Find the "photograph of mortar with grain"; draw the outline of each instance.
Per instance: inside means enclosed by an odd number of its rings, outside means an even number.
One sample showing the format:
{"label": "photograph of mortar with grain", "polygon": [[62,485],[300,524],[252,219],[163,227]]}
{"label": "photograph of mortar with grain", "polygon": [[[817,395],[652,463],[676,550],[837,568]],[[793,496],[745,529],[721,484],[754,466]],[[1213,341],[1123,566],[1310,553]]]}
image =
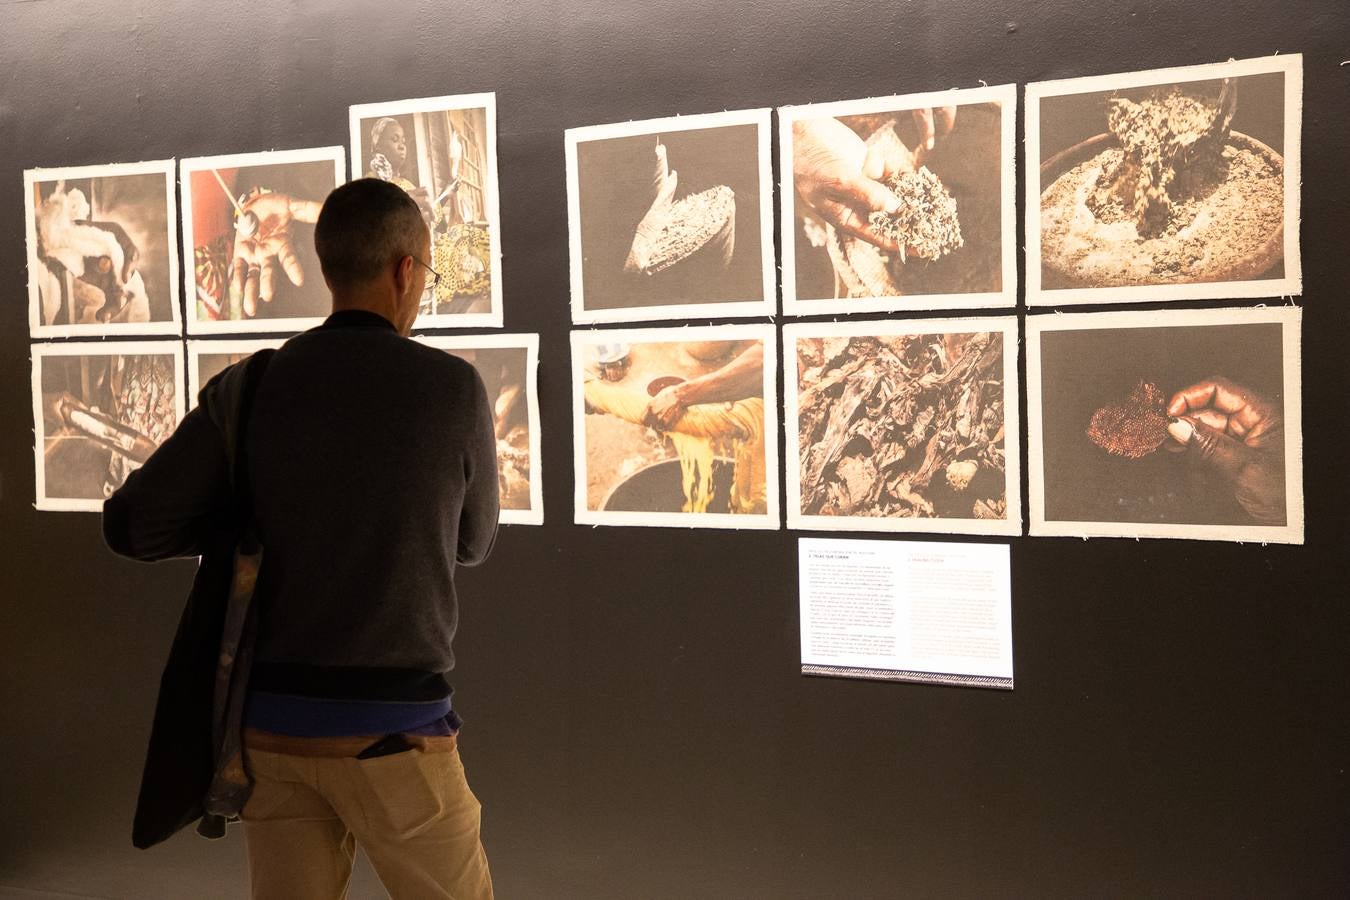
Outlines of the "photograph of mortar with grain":
{"label": "photograph of mortar with grain", "polygon": [[1027,86],[1028,203],[1027,216],[1028,304],[1288,296],[1301,293],[1298,232],[1301,95],[1301,56],[1291,55],[1169,70],[1034,84]]}

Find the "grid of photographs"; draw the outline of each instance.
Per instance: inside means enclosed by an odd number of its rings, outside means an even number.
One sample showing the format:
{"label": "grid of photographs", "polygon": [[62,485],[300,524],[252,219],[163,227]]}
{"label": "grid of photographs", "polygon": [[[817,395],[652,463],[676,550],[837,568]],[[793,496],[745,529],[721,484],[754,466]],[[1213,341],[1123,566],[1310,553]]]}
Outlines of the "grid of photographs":
{"label": "grid of photographs", "polygon": [[[1299,241],[1302,58],[1298,54],[1026,85],[1026,261],[1031,533],[1302,542],[1297,307],[1041,316],[1037,307],[1298,296],[1302,287]],[[572,128],[565,133],[572,323],[616,328],[572,333],[577,523],[777,528],[775,253],[770,108]],[[324,196],[347,178],[345,148],[328,147],[122,164],[26,170],[24,184],[39,509],[94,509],[168,432],[214,374],[283,337],[320,323],[330,310],[311,237]],[[1014,149],[1016,85],[779,107],[783,312],[797,317],[1013,307],[1017,297]],[[809,323],[782,326],[787,525],[798,529],[1020,534],[1016,317]],[[495,94],[479,93],[350,106],[350,174],[399,184],[422,208],[440,281],[425,292],[416,328],[500,328],[503,321]],[[494,397],[505,523],[542,524],[537,334],[418,338],[476,364]],[[630,323],[758,318],[766,324],[624,330]],[[114,338],[104,345],[47,343],[64,338]],[[140,339],[188,334],[187,346]]]}
{"label": "grid of photographs", "polygon": [[577,324],[773,315],[776,307],[769,108],[568,129],[565,135],[571,272],[572,321]]}
{"label": "grid of photographs", "polygon": [[1033,317],[1028,321],[1029,487],[1032,535],[1152,537],[1296,543],[1303,542],[1302,442],[1300,392],[1300,310],[1296,307],[1093,313]]}
{"label": "grid of photographs", "polygon": [[344,152],[341,146],[184,159],[180,166],[183,243],[183,259],[192,261],[185,325],[189,334],[295,331],[318,324],[330,312],[330,298],[322,279],[312,234],[324,197],[345,180]]}
{"label": "grid of photographs", "polygon": [[1302,57],[1294,54],[1199,66],[1037,83],[1026,86],[1026,183],[1027,301],[1029,306],[1090,303],[1293,296],[1301,293],[1299,235]]}
{"label": "grid of photographs", "polygon": [[178,259],[174,249],[177,226],[173,160],[126,164],[27,170],[24,174],[30,336],[37,338],[176,334],[180,331]]}
{"label": "grid of photographs", "polygon": [[480,374],[493,409],[499,480],[500,522],[504,524],[542,525],[544,520],[542,491],[541,438],[537,380],[539,338],[537,334],[493,334],[454,337],[422,336],[419,341],[457,356],[472,364]]}
{"label": "grid of photographs", "polygon": [[431,267],[441,274],[439,282],[425,291],[416,327],[500,327],[502,323],[501,245],[497,170],[495,94],[485,93],[356,105],[349,108],[352,178],[373,177],[399,185],[417,201],[432,236]]}
{"label": "grid of photographs", "polygon": [[1021,531],[1017,362],[1017,319],[1001,318],[794,324],[784,327],[787,518],[789,528],[839,531],[926,532],[1014,535]]}
{"label": "grid of photographs", "polygon": [[1012,306],[1016,303],[1015,184],[1014,153],[1016,86],[992,87],[779,108],[784,313],[791,315],[855,313]]}
{"label": "grid of photographs", "polygon": [[725,325],[692,328],[663,328],[572,332],[575,522],[584,524],[778,529],[776,334],[768,325]]}
{"label": "grid of photographs", "polygon": [[183,350],[177,341],[129,341],[103,344],[85,343],[33,344],[32,392],[35,435],[36,508],[42,510],[100,510],[104,499],[117,489],[175,429],[183,416]]}

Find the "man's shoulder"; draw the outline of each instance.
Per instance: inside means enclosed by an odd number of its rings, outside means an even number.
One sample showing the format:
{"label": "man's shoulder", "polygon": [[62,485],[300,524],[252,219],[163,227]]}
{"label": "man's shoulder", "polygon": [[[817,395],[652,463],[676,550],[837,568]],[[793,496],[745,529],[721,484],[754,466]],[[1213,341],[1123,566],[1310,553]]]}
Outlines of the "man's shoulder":
{"label": "man's shoulder", "polygon": [[415,339],[406,339],[406,343],[415,348],[420,360],[429,366],[439,369],[449,377],[460,379],[472,378],[476,371],[470,363],[450,352],[423,343]]}
{"label": "man's shoulder", "polygon": [[258,373],[258,365],[268,365],[276,350],[270,348],[260,350],[228,366],[208,380],[198,393],[197,402],[218,426],[222,426],[243,398],[250,372]]}

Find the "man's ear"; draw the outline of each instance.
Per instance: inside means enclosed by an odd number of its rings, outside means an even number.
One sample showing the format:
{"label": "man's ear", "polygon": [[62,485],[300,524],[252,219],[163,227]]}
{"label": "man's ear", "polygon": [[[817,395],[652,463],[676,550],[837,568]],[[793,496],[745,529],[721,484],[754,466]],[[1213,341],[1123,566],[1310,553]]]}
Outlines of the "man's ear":
{"label": "man's ear", "polygon": [[396,286],[400,295],[409,290],[412,282],[415,263],[411,256],[406,255],[401,257],[396,266],[395,272]]}

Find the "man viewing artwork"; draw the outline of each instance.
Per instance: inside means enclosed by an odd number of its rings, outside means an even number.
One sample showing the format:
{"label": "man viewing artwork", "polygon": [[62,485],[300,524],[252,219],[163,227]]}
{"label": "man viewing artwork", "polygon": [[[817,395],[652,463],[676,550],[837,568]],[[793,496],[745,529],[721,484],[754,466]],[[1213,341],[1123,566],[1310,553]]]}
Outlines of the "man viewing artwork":
{"label": "man viewing artwork", "polygon": [[[265,362],[238,450],[262,554],[252,601],[257,624],[242,722],[243,759],[252,788],[239,816],[245,824],[253,897],[345,897],[358,843],[394,898],[491,898],[490,873],[479,835],[480,807],[465,779],[449,682],[458,609],[453,580],[455,566],[481,564],[495,540],[499,501],[493,413],[480,376],[465,360],[407,339],[425,286],[440,276],[428,265],[430,237],[415,200],[394,184],[367,177],[332,191],[316,219],[315,246],[334,311],[321,325],[289,340]],[[115,553],[144,561],[199,555],[237,510],[229,452],[236,429],[226,413],[250,369],[246,359],[210,379],[184,423],[104,505],[104,536]]]}

